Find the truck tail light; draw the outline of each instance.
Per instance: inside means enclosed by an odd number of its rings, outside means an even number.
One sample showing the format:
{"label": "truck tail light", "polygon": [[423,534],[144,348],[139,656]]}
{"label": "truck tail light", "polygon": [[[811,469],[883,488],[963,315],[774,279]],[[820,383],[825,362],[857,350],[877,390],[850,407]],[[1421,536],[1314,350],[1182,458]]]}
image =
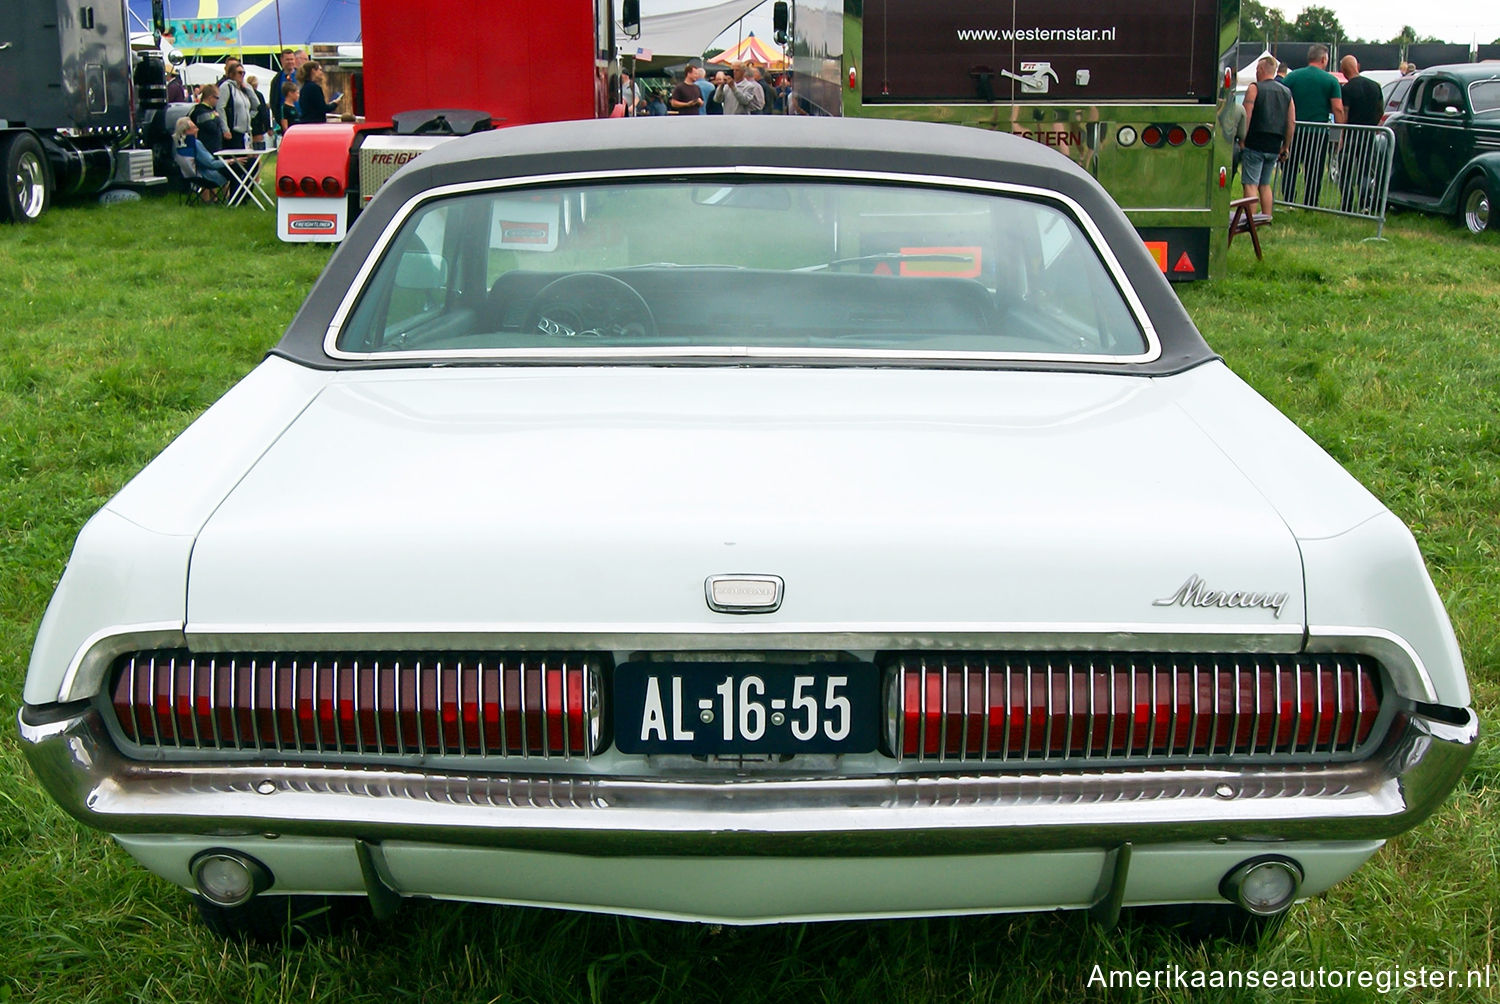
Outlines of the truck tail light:
{"label": "truck tail light", "polygon": [[318,184],[316,180],[309,176],[304,176],[300,181],[299,185],[302,192],[307,195],[316,195],[318,192]]}
{"label": "truck tail light", "polygon": [[1141,141],[1145,146],[1153,148],[1160,147],[1163,143],[1165,135],[1163,130],[1160,126],[1154,125],[1149,125],[1141,131]]}
{"label": "truck tail light", "polygon": [[1355,753],[1371,736],[1379,716],[1378,669],[1363,656],[1123,655],[1108,653],[1005,654],[989,657],[901,656],[888,676],[888,741],[895,756],[925,760],[1055,761],[1072,760],[1148,760]]}
{"label": "truck tail light", "polygon": [[343,184],[337,178],[330,176],[325,176],[322,180],[321,185],[322,191],[326,196],[336,197],[343,194]]}
{"label": "truck tail light", "polygon": [[572,655],[423,653],[416,655],[220,655],[199,657],[181,651],[142,653],[119,660],[111,702],[122,733],[132,743],[155,750],[238,750],[270,754],[429,755],[586,757],[599,750],[602,736],[602,667],[596,657]]}
{"label": "truck tail light", "polygon": [[1212,130],[1205,125],[1199,125],[1194,128],[1191,133],[1191,140],[1194,145],[1201,147],[1206,146],[1212,141]]}
{"label": "truck tail light", "polygon": [[1167,140],[1168,144],[1175,147],[1180,146],[1187,140],[1188,135],[1186,131],[1182,126],[1174,125],[1168,129],[1167,136]]}
{"label": "truck tail light", "polygon": [[287,196],[294,195],[297,191],[297,182],[290,176],[284,175],[277,178],[277,190],[280,195]]}

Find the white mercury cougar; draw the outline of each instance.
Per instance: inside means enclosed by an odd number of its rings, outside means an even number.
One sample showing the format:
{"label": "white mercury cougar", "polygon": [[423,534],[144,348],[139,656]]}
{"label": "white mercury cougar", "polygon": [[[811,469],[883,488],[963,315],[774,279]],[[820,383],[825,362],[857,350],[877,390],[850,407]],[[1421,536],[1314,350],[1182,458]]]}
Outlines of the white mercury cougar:
{"label": "white mercury cougar", "polygon": [[1457,783],[1478,731],[1454,634],[1407,528],[1316,445],[1237,378],[1205,344],[1123,214],[1084,171],[1039,145],[974,129],[886,122],[756,118],[571,123],[508,129],[448,142],[403,168],[364,212],[273,352],[85,526],[35,643],[19,724],[31,765],[62,807],[195,896],[217,930],[262,930],[302,895],[366,897],[383,916],[407,897],[438,897],[739,924],[1071,908],[1112,920],[1123,907],[1178,904],[1227,922],[1271,918],[1348,876],[1388,838],[1422,821]]}

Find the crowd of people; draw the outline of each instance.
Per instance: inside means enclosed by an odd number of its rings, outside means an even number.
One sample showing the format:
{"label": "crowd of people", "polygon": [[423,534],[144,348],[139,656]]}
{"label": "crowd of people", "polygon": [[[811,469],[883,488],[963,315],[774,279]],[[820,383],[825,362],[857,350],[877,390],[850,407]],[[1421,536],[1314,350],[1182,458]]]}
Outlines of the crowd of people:
{"label": "crowd of people", "polygon": [[627,71],[608,81],[607,97],[603,101],[613,117],[676,115],[801,114],[802,110],[790,73],[779,73],[773,78],[769,66],[750,62],[729,64],[727,69],[716,68],[711,79],[704,64],[693,61],[668,81],[647,83],[635,79]]}
{"label": "crowd of people", "polygon": [[281,70],[271,79],[269,100],[261,93],[257,76],[248,74],[241,60],[231,57],[225,61],[222,75],[216,82],[194,85],[189,92],[176,69],[168,66],[167,101],[192,104],[187,114],[177,122],[173,136],[173,154],[185,178],[200,178],[212,184],[197,188],[205,202],[216,197],[212,190],[224,186],[229,168],[224,161],[236,150],[266,150],[292,126],[302,121],[325,122],[339,96],[326,95],[326,72],[302,50],[285,49],[281,55]]}
{"label": "crowd of people", "polygon": [[[1340,207],[1345,212],[1368,212],[1366,178],[1377,135],[1333,128],[1341,125],[1374,126],[1380,122],[1384,104],[1380,86],[1362,74],[1356,56],[1346,54],[1340,64],[1344,82],[1328,71],[1329,50],[1321,44],[1310,46],[1306,66],[1292,70],[1272,56],[1265,56],[1256,64],[1256,80],[1247,90],[1237,130],[1240,148],[1240,173],[1245,196],[1259,199],[1258,224],[1271,221],[1275,194],[1273,175],[1279,171],[1283,201],[1318,206],[1330,151],[1338,155],[1342,189]],[[1298,138],[1298,126],[1314,126]]]}
{"label": "crowd of people", "polygon": [[[225,62],[222,74],[216,82],[186,87],[176,68],[168,66],[167,99],[170,103],[192,103],[190,115],[198,125],[203,143],[213,152],[222,147],[266,149],[269,141],[300,121],[321,122],[336,111],[335,103],[340,95],[327,96],[327,75],[319,63],[310,60],[304,50],[287,49],[281,53],[281,70],[271,79],[269,100],[261,93],[257,76],[248,74],[240,59],[229,57]],[[209,115],[219,121],[210,123]]]}

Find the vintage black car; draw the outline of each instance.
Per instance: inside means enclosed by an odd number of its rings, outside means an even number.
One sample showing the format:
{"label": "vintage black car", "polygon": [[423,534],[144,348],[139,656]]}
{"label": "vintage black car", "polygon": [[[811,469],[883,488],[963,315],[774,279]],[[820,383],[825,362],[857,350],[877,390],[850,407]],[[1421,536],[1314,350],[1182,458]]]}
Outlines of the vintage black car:
{"label": "vintage black car", "polygon": [[1420,72],[1385,123],[1394,131],[1396,146],[1389,201],[1391,205],[1454,216],[1473,234],[1500,228],[1491,212],[1500,193],[1500,64],[1441,65]]}

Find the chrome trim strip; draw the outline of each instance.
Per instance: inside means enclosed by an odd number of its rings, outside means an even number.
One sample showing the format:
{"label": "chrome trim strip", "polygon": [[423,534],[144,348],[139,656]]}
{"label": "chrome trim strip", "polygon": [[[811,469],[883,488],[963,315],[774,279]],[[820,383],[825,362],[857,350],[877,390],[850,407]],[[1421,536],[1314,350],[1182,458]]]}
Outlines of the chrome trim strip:
{"label": "chrome trim strip", "polygon": [[536,188],[567,183],[627,180],[641,181],[640,172],[618,170],[552,174],[439,186],[411,197],[393,215],[359,269],[334,314],[324,338],[324,352],[330,358],[349,361],[470,359],[575,362],[593,359],[722,358],[887,360],[911,363],[957,361],[1059,361],[1123,365],[1156,361],[1163,352],[1158,334],[1114,253],[1088,213],[1074,200],[1061,193],[1036,187],[972,179],[887,172],[744,166],[673,168],[671,176],[738,176],[748,178],[797,178],[849,182],[878,182],[1018,195],[1063,206],[1089,239],[1141,329],[1148,350],[1132,356],[1037,353],[938,352],[863,350],[768,349],[755,347],[690,347],[654,349],[492,349],[476,351],[390,352],[350,352],[336,348],[338,336],[380,258],[410,214],[423,203],[449,196],[519,188]]}
{"label": "chrome trim strip", "polygon": [[274,765],[147,764],[123,759],[113,746],[99,711],[91,707],[73,717],[32,725],[24,707],[19,720],[23,748],[37,777],[64,809],[85,824],[114,833],[291,834],[432,841],[593,853],[672,854],[785,853],[789,834],[801,854],[955,853],[1197,840],[1370,840],[1395,836],[1428,816],[1455,785],[1477,742],[1478,718],[1469,708],[1457,725],[1413,713],[1370,760],[1319,767],[1172,768],[1037,772],[991,776],[950,772],[854,779],[742,780],[667,780]]}
{"label": "chrome trim strip", "polygon": [[1272,662],[1273,678],[1273,698],[1275,706],[1272,723],[1271,749],[1279,748],[1280,742],[1280,729],[1282,701],[1282,670],[1280,658]]}
{"label": "chrome trim strip", "polygon": [[1308,626],[1306,651],[1310,653],[1344,652],[1369,655],[1385,666],[1398,686],[1404,684],[1412,689],[1402,688],[1403,696],[1431,703],[1441,703],[1429,671],[1412,646],[1399,636],[1383,629],[1346,626]]}
{"label": "chrome trim strip", "polygon": [[[180,625],[141,624],[110,627],[93,633],[75,655],[59,690],[60,703],[91,699],[105,687],[105,675],[115,659],[131,651],[187,647],[196,652],[238,652],[275,649],[420,651],[441,649],[602,651],[788,648],[869,650],[907,648],[1117,651],[1142,650],[1309,654],[1343,652],[1368,655],[1380,662],[1403,697],[1441,704],[1430,674],[1413,648],[1400,637],[1382,629],[1316,625],[1304,634],[1300,625],[1263,625],[1252,633],[1226,625],[1099,624],[909,623],[761,623],[736,619],[732,624],[493,624],[489,625],[391,624],[373,630],[369,624],[263,625],[253,630],[234,624],[198,624],[184,631]],[[398,702],[400,697],[400,660],[392,673]],[[238,698],[237,675],[231,666],[231,701]],[[499,698],[505,699],[502,661]],[[1194,734],[1198,706],[1194,679]]]}
{"label": "chrome trim strip", "polygon": [[981,744],[981,760],[988,760],[989,754],[990,735],[993,727],[993,707],[991,695],[991,675],[989,658],[985,657],[982,674],[983,685],[984,711]]}
{"label": "chrome trim strip", "polygon": [[[1144,645],[1163,650],[1294,654],[1302,651],[1302,627],[1261,625],[1250,631],[1230,625],[1049,623],[896,622],[772,623],[749,620],[721,621],[717,619],[694,622],[635,624],[626,623],[360,624],[257,624],[253,629],[239,624],[203,624],[191,627],[175,646],[135,645],[115,651],[115,656],[136,649],[185,646],[196,652],[269,650],[273,649],[422,651],[426,650],[615,651],[646,648],[661,651],[691,651],[705,647],[729,650],[777,648],[909,648],[927,645],[943,648],[1026,649],[1036,651],[1091,650],[1134,651]],[[102,683],[102,675],[94,688],[71,699],[89,699]],[[1379,656],[1375,652],[1346,646],[1344,650]]]}
{"label": "chrome trim strip", "polygon": [[59,701],[89,699],[103,684],[104,676],[115,658],[134,650],[183,647],[185,643],[184,625],[181,621],[141,623],[108,627],[94,632],[80,644],[62,678],[59,688]]}
{"label": "chrome trim strip", "polygon": [[919,707],[918,730],[918,762],[923,761],[926,757],[928,719],[927,696],[928,692],[927,681],[928,677],[925,656],[919,660]]}
{"label": "chrome trim strip", "polygon": [[[177,662],[174,656],[170,661],[168,685],[169,701],[168,699],[169,715],[174,747],[181,750],[182,746],[179,724],[177,682]],[[252,718],[254,713],[254,694],[252,690]]]}

